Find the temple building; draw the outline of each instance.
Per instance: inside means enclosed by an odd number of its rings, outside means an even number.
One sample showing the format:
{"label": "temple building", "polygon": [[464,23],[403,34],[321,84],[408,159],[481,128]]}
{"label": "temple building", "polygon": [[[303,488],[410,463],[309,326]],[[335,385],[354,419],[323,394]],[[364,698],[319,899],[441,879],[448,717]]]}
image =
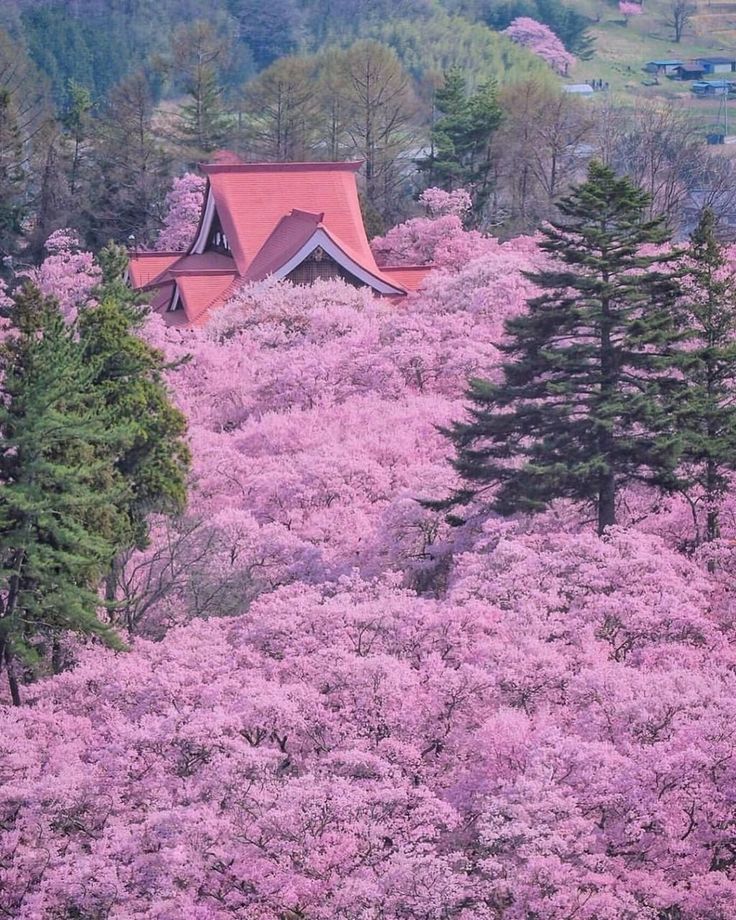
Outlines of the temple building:
{"label": "temple building", "polygon": [[196,235],[187,252],[134,252],[130,254],[129,276],[132,287],[153,292],[151,304],[171,325],[203,325],[212,311],[231,298],[238,286],[271,278],[303,285],[322,278],[339,278],[357,286],[367,286],[383,297],[402,298],[420,285],[430,266],[379,267],[369,246],[359,203],[356,176],[360,162],[270,163],[244,163],[230,153],[202,166],[207,181],[203,209]]}

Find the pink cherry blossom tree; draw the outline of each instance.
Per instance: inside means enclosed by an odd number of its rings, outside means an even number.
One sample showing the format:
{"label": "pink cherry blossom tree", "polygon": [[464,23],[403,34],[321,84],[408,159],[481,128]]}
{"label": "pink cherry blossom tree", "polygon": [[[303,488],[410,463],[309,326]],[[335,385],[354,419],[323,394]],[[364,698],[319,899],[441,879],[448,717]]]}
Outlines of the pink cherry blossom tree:
{"label": "pink cherry blossom tree", "polygon": [[156,241],[155,249],[161,251],[183,251],[191,244],[195,236],[203,205],[206,182],[204,178],[192,173],[188,173],[174,179],[166,200],[167,211],[162,229]]}
{"label": "pink cherry blossom tree", "polygon": [[83,249],[81,242],[74,230],[64,229],[53,232],[46,242],[45,247],[47,255],[39,267],[21,273],[39,287],[44,295],[52,295],[57,299],[64,314],[70,320],[74,318],[79,307],[88,300],[91,292],[101,279],[101,271],[92,253]]}
{"label": "pink cherry blossom tree", "polygon": [[618,7],[619,11],[624,17],[624,25],[628,25],[629,20],[633,17],[641,15],[643,12],[643,5],[637,2],[631,2],[631,0],[619,0]]}
{"label": "pink cherry blossom tree", "polygon": [[522,16],[515,18],[503,33],[516,43],[524,46],[547,62],[554,71],[565,76],[575,61],[574,56],[567,51],[561,41],[548,26],[529,17]]}

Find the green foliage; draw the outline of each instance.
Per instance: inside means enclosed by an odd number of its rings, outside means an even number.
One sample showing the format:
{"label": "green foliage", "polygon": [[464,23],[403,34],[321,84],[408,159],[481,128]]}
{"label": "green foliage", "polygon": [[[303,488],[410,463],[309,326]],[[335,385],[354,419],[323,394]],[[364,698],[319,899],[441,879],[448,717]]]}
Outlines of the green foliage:
{"label": "green foliage", "polygon": [[561,219],[544,228],[542,247],[552,258],[552,266],[530,276],[543,292],[529,303],[529,312],[507,322],[505,352],[512,360],[504,364],[501,384],[474,379],[469,389],[470,421],[456,422],[447,433],[458,451],[455,466],[467,486],[441,506],[464,503],[492,487],[491,508],[502,514],[543,510],[556,498],[568,498],[595,506],[599,534],[616,521],[616,495],[623,484],[636,479],[671,486],[679,442],[667,414],[668,400],[678,389],[673,352],[679,333],[672,305],[678,293],[678,274],[666,264],[673,256],[641,256],[640,246],[669,239],[661,219],[644,220],[649,197],[626,178],[619,178],[608,168],[593,162],[586,181],[560,202]]}
{"label": "green foliage", "polygon": [[98,637],[115,648],[122,645],[110,627],[98,618],[99,598],[96,589],[128,527],[119,510],[129,487],[114,466],[114,459],[130,440],[130,434],[99,397],[94,383],[99,367],[82,349],[72,328],[66,325],[53,299],[43,297],[35,288],[27,287],[16,297],[10,313],[10,333],[0,352],[3,398],[0,410],[0,557],[0,661],[4,658],[11,674],[13,656],[32,657],[35,644],[66,630]]}
{"label": "green foliage", "polygon": [[38,67],[49,76],[54,87],[57,102],[65,106],[69,99],[68,87],[74,84],[89,87],[96,98],[100,98],[125,75],[138,50],[129,19],[122,10],[108,9],[90,10],[83,16],[70,15],[67,3],[57,2],[32,7],[24,12],[22,18],[24,36],[32,58]]}
{"label": "green foliage", "polygon": [[494,83],[483,84],[472,94],[467,94],[464,75],[458,67],[445,74],[445,84],[436,91],[435,105],[440,114],[431,131],[432,152],[428,157],[418,162],[419,169],[427,174],[427,184],[450,190],[461,187],[469,191],[473,200],[473,212],[476,219],[480,218],[490,195],[493,163],[491,152],[491,140],[501,121],[501,111]]}
{"label": "green foliage", "polygon": [[129,432],[129,440],[115,460],[115,470],[128,486],[120,508],[128,523],[128,537],[124,548],[146,546],[149,516],[153,513],[176,514],[185,506],[190,455],[185,440],[186,420],[183,414],[171,404],[163,378],[166,366],[163,355],[136,334],[147,314],[123,280],[125,253],[121,248],[110,244],[99,256],[104,282],[96,293],[98,304],[95,308],[82,311],[79,321],[79,339],[84,359],[95,369],[92,384],[104,406]]}
{"label": "green foliage", "polygon": [[688,271],[685,299],[685,324],[687,328],[687,343],[678,356],[678,365],[687,383],[675,414],[683,437],[682,464],[680,470],[681,488],[690,494],[694,502],[702,501],[706,508],[705,540],[713,540],[719,535],[719,505],[730,484],[729,474],[736,469],[736,283],[717,237],[717,223],[712,210],[705,209],[692,236],[686,262]]}
{"label": "green foliage", "polygon": [[39,139],[43,136],[49,113],[47,108],[43,83],[20,43],[13,40],[4,30],[0,29],[0,258],[18,252],[23,223],[34,195],[29,182]]}
{"label": "green foliage", "polygon": [[577,10],[559,0],[505,0],[499,3],[494,0],[460,0],[449,5],[471,18],[478,19],[494,29],[500,31],[506,28],[516,17],[530,17],[549,26],[563,43],[568,51],[583,59],[587,59],[593,55],[593,39],[589,31],[591,20]]}
{"label": "green foliage", "polygon": [[232,42],[227,34],[204,20],[197,20],[189,25],[181,26],[173,36],[167,67],[174,81],[186,94],[187,100],[179,111],[179,123],[178,140],[193,165],[205,155],[225,145],[234,128],[233,118],[225,111],[222,73],[231,58]]}
{"label": "green foliage", "polygon": [[415,79],[431,86],[439,86],[446,71],[459,67],[464,71],[467,84],[472,89],[490,81],[503,85],[534,78],[551,83],[554,79],[548,66],[535,55],[481,23],[475,23],[461,17],[448,15],[444,12],[438,12],[424,20],[390,18],[367,24],[364,31],[393,48],[404,66]]}
{"label": "green foliage", "polygon": [[303,32],[303,12],[290,0],[269,0],[268,4],[260,0],[227,0],[228,9],[238,23],[240,40],[247,45],[257,70],[267,67],[279,58],[293,54],[298,49]]}
{"label": "green foliage", "polygon": [[128,240],[132,234],[141,245],[152,243],[160,226],[162,203],[170,183],[172,157],[165,149],[163,140],[154,128],[155,94],[148,73],[138,71],[113,88],[96,121],[94,134],[95,160],[90,182],[82,203],[84,212],[83,231],[90,245],[96,249],[109,239]]}

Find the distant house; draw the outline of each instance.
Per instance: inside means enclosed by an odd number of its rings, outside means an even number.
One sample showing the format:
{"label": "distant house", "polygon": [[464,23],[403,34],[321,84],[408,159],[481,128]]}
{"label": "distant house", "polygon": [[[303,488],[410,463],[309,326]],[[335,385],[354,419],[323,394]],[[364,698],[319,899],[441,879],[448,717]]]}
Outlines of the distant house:
{"label": "distant house", "polygon": [[643,69],[648,73],[659,75],[676,75],[679,67],[683,66],[685,62],[678,60],[657,60],[647,62]]}
{"label": "distant house", "polygon": [[736,72],[736,57],[705,57],[697,59],[697,63],[703,67],[704,73],[710,74],[719,73],[727,73]]}
{"label": "distant house", "polygon": [[585,83],[583,84],[571,84],[563,85],[562,89],[566,93],[585,96],[589,96],[593,95],[595,91],[590,84]]}
{"label": "distant house", "polygon": [[691,62],[677,66],[674,78],[684,81],[696,80],[700,81],[703,78],[705,71],[702,65],[697,62]]}
{"label": "distant house", "polygon": [[726,95],[730,92],[732,84],[728,81],[724,80],[716,80],[712,81],[702,81],[694,82],[691,87],[691,90],[695,95],[709,97]]}

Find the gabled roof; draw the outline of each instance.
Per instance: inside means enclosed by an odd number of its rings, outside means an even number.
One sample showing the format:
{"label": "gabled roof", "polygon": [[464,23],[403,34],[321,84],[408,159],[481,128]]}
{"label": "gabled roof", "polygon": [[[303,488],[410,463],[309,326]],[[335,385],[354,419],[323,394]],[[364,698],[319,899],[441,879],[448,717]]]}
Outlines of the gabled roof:
{"label": "gabled roof", "polygon": [[128,271],[131,285],[135,288],[145,288],[153,281],[161,276],[168,268],[182,257],[182,252],[136,252],[131,254]]}
{"label": "gabled roof", "polygon": [[237,274],[233,272],[210,272],[205,274],[187,273],[177,274],[175,278],[176,295],[180,298],[182,307],[189,323],[197,325],[201,320],[206,318],[205,314],[213,304],[222,302],[237,280]]}
{"label": "gabled roof", "polygon": [[314,234],[315,230],[321,225],[324,214],[293,209],[287,216],[283,216],[247,268],[246,279],[253,281],[260,280],[272,274],[291,259]]}
{"label": "gabled roof", "polygon": [[426,277],[435,267],[431,265],[413,265],[411,266],[383,266],[382,271],[384,275],[392,279],[408,291],[412,292],[418,290]]}
{"label": "gabled roof", "polygon": [[[135,287],[176,286],[167,303],[182,306],[191,324],[206,320],[206,311],[217,305],[239,283],[285,277],[319,246],[358,281],[387,296],[402,296],[417,287],[429,267],[384,270],[377,265],[365,232],[355,176],[361,164],[356,162],[281,163],[244,163],[235,155],[224,150],[201,168],[207,177],[204,206],[196,236],[187,253],[139,253],[131,256],[130,278]],[[214,234],[219,251],[210,248]]]}
{"label": "gabled roof", "polygon": [[239,271],[243,275],[283,217],[295,210],[322,215],[322,222],[335,238],[356,253],[368,268],[377,268],[365,233],[358,195],[355,175],[361,166],[360,162],[293,163],[207,164],[201,168],[208,178],[207,197],[199,235],[189,252],[202,251],[204,242],[201,238],[207,231],[208,205],[211,219],[216,209]]}

